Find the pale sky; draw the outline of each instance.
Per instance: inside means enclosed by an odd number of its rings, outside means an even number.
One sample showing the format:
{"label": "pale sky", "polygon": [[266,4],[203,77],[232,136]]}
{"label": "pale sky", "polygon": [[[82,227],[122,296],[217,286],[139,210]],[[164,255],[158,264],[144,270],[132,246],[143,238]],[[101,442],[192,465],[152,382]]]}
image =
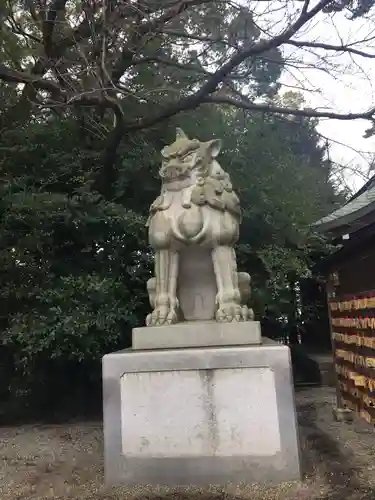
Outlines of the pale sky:
{"label": "pale sky", "polygon": [[[284,46],[284,55],[293,59],[292,66],[287,68],[280,81],[297,89],[286,87],[284,90],[296,90],[304,88],[304,95],[308,106],[339,112],[361,112],[375,106],[375,10],[371,19],[360,19],[353,21],[347,19],[345,14],[339,13],[330,16],[322,14],[315,19],[294,38],[300,40],[340,45],[350,43],[353,47],[374,55],[374,59],[348,54],[341,54],[313,49],[315,54],[290,46]],[[363,120],[348,121],[330,120],[321,120],[318,130],[321,134],[341,144],[332,142],[331,151],[331,159],[345,165],[345,178],[349,186],[355,190],[361,187],[365,181],[361,173],[368,175],[369,162],[375,155],[375,137],[364,140],[363,135],[370,124]],[[292,13],[296,6],[302,2],[287,1]],[[280,18],[279,27],[273,30],[275,34],[286,24],[283,16],[283,23]],[[318,68],[296,68],[301,62]],[[356,42],[370,37],[374,39],[361,43]],[[275,20],[274,12],[271,19]],[[326,61],[322,57],[328,56]],[[360,173],[353,173],[358,169]],[[285,16],[285,8],[282,15]]]}

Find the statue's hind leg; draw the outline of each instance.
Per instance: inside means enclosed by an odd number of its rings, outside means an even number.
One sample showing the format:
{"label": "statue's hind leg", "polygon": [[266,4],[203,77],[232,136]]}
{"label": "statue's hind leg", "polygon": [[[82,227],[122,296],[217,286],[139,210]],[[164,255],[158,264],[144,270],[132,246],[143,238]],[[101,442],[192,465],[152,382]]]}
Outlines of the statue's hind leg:
{"label": "statue's hind leg", "polygon": [[178,253],[167,249],[161,249],[156,251],[155,256],[155,288],[154,309],[152,313],[147,316],[145,324],[154,326],[166,324],[176,323],[178,319],[177,313],[178,309],[178,300],[176,295],[178,271]]}
{"label": "statue's hind leg", "polygon": [[237,268],[236,257],[234,249],[229,246],[218,246],[212,250],[212,256],[218,291],[217,298],[218,308],[216,314],[216,321],[221,322],[242,321],[247,319],[245,312],[241,304],[241,296],[239,288]]}
{"label": "statue's hind leg", "polygon": [[251,292],[250,282],[251,284],[251,278],[249,274],[245,272],[237,272],[238,281],[238,285],[240,293],[242,310],[243,320],[246,321],[250,320],[254,320],[254,313],[252,309],[248,307],[248,303],[250,298]]}

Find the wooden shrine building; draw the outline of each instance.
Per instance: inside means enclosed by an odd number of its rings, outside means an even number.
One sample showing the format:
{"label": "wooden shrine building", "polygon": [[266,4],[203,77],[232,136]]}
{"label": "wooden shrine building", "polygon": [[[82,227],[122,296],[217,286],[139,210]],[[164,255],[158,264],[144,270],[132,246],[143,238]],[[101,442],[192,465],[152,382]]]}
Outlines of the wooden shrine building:
{"label": "wooden shrine building", "polygon": [[327,278],[327,292],[333,351],[338,383],[338,406],[345,407],[357,412],[370,423],[375,423],[375,175],[343,206],[314,224],[316,230],[327,235],[340,248],[324,262],[323,271]]}

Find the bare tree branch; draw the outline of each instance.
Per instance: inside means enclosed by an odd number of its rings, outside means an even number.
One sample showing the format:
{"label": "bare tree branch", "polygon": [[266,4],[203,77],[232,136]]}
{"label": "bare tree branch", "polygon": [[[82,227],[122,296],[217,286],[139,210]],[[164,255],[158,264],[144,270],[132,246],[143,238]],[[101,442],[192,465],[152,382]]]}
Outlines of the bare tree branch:
{"label": "bare tree branch", "polygon": [[219,83],[247,58],[254,57],[278,47],[289,40],[294,35],[310,20],[320,12],[329,4],[331,0],[321,0],[316,6],[309,11],[306,12],[303,10],[297,21],[285,30],[279,35],[268,40],[264,40],[254,44],[247,49],[238,52],[225,64],[215,72],[212,76],[201,88],[196,94],[196,98],[198,99],[214,92]]}
{"label": "bare tree branch", "polygon": [[[316,6],[309,11],[303,10],[296,21],[279,35],[269,40],[263,40],[254,44],[246,50],[239,51],[225,64],[217,70],[197,92],[168,107],[157,116],[138,120],[137,123],[131,124],[125,127],[124,132],[131,130],[140,129],[151,126],[180,112],[196,108],[203,102],[210,102],[209,95],[213,93],[217,87],[231,72],[235,68],[247,58],[256,56],[278,47],[287,41],[302,27],[311,19],[324,9],[324,7],[330,3],[330,0],[321,0]],[[222,99],[230,99],[224,103],[241,106],[241,101],[228,97]],[[295,111],[299,114],[301,110],[291,110],[291,114]]]}
{"label": "bare tree branch", "polygon": [[56,93],[56,92],[60,93],[61,89],[59,85],[54,82],[50,80],[44,79],[37,75],[31,73],[27,74],[27,73],[15,70],[9,68],[4,64],[0,62],[0,79],[1,79],[10,83],[20,83],[28,85],[34,89],[35,93],[38,89]]}
{"label": "bare tree branch", "polygon": [[[196,41],[214,43],[221,43],[225,44],[229,46],[231,45],[228,41],[221,37],[215,37],[200,35],[193,33],[189,33],[182,31],[178,31],[170,29],[163,29],[159,30],[156,30],[156,32],[164,35],[173,36],[177,38],[183,38]],[[236,47],[233,44],[232,47]]]}
{"label": "bare tree branch", "polygon": [[352,113],[339,113],[328,111],[320,111],[308,108],[298,109],[287,108],[258,103],[253,103],[243,99],[242,100],[227,96],[213,94],[205,97],[203,100],[204,103],[212,103],[235,106],[244,109],[255,112],[270,113],[285,115],[300,116],[314,118],[322,118],[335,119],[343,121],[347,121],[360,119],[375,120],[375,107],[374,107],[362,112]]}
{"label": "bare tree branch", "polygon": [[[93,108],[81,112],[102,117],[108,109],[113,114],[114,126],[108,133],[106,150],[103,154],[103,164],[108,167],[114,163],[118,146],[124,136],[132,131],[152,126],[181,112],[196,108],[201,104],[231,105],[253,112],[344,120],[365,119],[375,122],[375,107],[362,112],[337,113],[328,109],[294,109],[254,101],[262,82],[275,75],[274,81],[268,82],[269,96],[276,87],[281,68],[286,71],[316,68],[320,71],[337,71],[337,67],[321,52],[353,55],[373,59],[375,55],[361,49],[362,45],[341,42],[337,45],[307,40],[293,40],[312,22],[333,0],[301,0],[298,9],[294,6],[292,13],[285,2],[285,16],[271,26],[253,21],[254,11],[244,11],[244,6],[221,0],[170,0],[166,2],[115,2],[111,0],[83,2],[79,14],[70,12],[67,0],[48,0],[45,12],[37,7],[38,1],[27,0],[28,8],[43,40],[43,51],[30,71],[17,71],[0,62],[0,80],[16,84],[25,84],[17,106],[26,115],[35,106],[61,110],[68,107],[76,112],[79,107]],[[206,12],[214,12],[220,1],[225,8],[230,5],[218,30],[206,28],[200,35],[199,24],[193,20],[204,4],[210,4]],[[290,49],[292,56],[283,62],[280,49],[284,44],[320,57],[317,63],[298,58],[298,50]],[[160,96],[154,97],[156,90],[145,91],[139,78],[144,67],[165,101],[160,102]],[[281,8],[266,0],[260,14],[267,17]],[[20,115],[13,108],[4,116]],[[251,29],[242,26],[242,13]],[[128,102],[133,103],[137,118],[126,118],[135,115]],[[176,74],[173,68],[179,71],[174,88],[173,83]],[[279,27],[286,19],[286,27]],[[193,15],[185,17],[189,10]]]}
{"label": "bare tree branch", "polygon": [[284,44],[302,48],[307,48],[323,49],[329,51],[341,52],[345,52],[371,59],[375,58],[375,54],[368,53],[358,49],[353,48],[348,45],[334,45],[323,43],[294,40],[288,40]]}

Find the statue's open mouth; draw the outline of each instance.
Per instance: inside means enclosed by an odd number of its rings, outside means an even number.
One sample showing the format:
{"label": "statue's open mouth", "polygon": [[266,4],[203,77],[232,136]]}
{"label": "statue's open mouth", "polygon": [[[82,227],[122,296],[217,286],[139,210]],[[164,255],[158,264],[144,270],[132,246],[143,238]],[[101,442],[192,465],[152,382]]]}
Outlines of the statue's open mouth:
{"label": "statue's open mouth", "polygon": [[179,179],[183,178],[187,176],[188,168],[182,165],[175,165],[167,164],[167,165],[161,167],[159,174],[162,179],[167,180],[172,180]]}

